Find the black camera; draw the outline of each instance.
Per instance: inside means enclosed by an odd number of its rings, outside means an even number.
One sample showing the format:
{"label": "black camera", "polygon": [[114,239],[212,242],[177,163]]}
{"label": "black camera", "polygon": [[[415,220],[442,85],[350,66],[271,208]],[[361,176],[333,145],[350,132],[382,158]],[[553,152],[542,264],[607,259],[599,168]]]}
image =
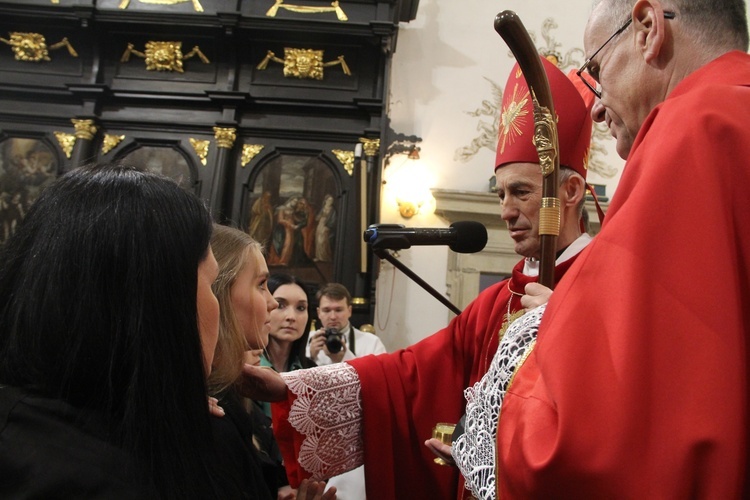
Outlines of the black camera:
{"label": "black camera", "polygon": [[325,339],[325,344],[329,352],[333,354],[339,353],[343,349],[344,345],[343,340],[343,334],[339,332],[337,328],[327,328],[324,333]]}

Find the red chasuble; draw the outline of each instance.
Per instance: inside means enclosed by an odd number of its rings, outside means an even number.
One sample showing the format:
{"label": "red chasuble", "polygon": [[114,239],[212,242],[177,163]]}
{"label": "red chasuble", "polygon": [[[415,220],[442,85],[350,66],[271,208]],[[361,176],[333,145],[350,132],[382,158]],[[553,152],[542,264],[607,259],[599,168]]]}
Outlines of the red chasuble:
{"label": "red chasuble", "polygon": [[501,410],[498,433],[498,482],[500,498],[748,498],[748,342],[750,319],[750,55],[733,51],[690,75],[648,117],[639,132],[600,234],[594,239],[556,289],[539,329],[537,345],[511,383]]}
{"label": "red chasuble", "polygon": [[[515,266],[511,278],[486,289],[459,315],[453,319],[447,327],[409,348],[392,353],[354,359],[349,362],[356,370],[360,379],[363,410],[363,438],[367,496],[374,499],[454,499],[464,494],[457,468],[434,464],[434,456],[423,443],[431,437],[432,429],[438,422],[457,423],[465,411],[464,389],[478,381],[486,372],[498,347],[499,335],[509,309],[513,314],[521,309],[519,296],[510,294],[509,288],[522,294],[526,284],[538,280],[522,273],[524,261]],[[275,435],[284,456],[290,483],[294,487],[309,474],[298,466],[294,457],[298,456],[302,438],[286,421],[288,410],[295,397],[290,391],[288,402],[273,405]],[[574,257],[556,266],[556,279],[560,279],[574,261]]]}

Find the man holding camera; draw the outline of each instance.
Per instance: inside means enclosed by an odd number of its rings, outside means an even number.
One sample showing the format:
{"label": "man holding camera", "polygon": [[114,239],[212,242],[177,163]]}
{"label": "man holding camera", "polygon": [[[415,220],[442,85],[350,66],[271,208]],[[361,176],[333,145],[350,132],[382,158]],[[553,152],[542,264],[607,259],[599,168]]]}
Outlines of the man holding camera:
{"label": "man holding camera", "polygon": [[375,335],[363,332],[352,326],[349,320],[352,314],[351,296],[347,288],[338,283],[329,283],[321,288],[317,293],[318,304],[317,311],[322,327],[310,336],[310,341],[308,345],[308,356],[315,361],[318,366],[346,361],[369,354],[380,354],[386,352],[386,348],[380,339]]}

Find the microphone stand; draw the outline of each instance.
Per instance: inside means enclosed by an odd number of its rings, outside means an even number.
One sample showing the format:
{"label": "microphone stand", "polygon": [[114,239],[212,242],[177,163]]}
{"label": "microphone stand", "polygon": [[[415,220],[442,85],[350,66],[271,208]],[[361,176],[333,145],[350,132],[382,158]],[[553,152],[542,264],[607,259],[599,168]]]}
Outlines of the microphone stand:
{"label": "microphone stand", "polygon": [[457,314],[461,314],[462,311],[418,276],[417,274],[412,271],[399,261],[389,252],[385,249],[373,249],[374,254],[380,258],[386,260],[391,263],[424,289],[432,295],[452,311]]}

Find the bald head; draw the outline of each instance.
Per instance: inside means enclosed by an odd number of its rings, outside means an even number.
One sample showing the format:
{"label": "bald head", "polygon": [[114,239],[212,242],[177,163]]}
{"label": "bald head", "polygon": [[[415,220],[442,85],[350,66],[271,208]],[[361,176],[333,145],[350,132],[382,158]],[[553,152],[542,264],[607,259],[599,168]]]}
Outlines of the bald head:
{"label": "bald head", "polygon": [[[621,158],[627,158],[638,131],[646,118],[657,105],[664,101],[674,88],[691,73],[715,59],[733,50],[747,51],[748,35],[744,0],[602,0],[594,7],[584,34],[584,46],[587,54],[596,54],[587,67],[600,84],[601,98],[593,107],[592,114],[595,121],[606,123],[617,143],[616,148]],[[600,52],[595,53],[612,35],[622,29]]]}

